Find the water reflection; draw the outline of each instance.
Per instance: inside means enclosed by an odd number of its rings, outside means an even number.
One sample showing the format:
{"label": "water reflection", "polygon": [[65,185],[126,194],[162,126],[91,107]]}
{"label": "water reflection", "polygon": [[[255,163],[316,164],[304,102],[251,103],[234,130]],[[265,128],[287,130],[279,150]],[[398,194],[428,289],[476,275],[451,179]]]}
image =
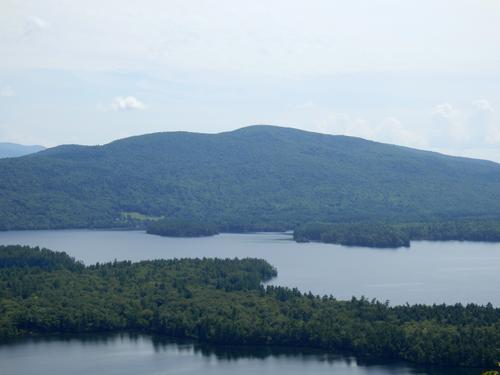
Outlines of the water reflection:
{"label": "water reflection", "polygon": [[412,366],[406,363],[386,361],[373,362],[360,359],[346,353],[329,353],[321,350],[297,348],[216,345],[172,338],[131,333],[109,334],[56,335],[21,339],[0,345],[0,369],[2,374],[9,375],[49,374],[53,375],[66,374],[138,374],[230,374],[243,375],[259,373],[265,374],[288,375],[309,373],[318,374],[365,374],[374,375],[397,374],[450,374],[467,375],[480,373],[480,369],[467,369]]}

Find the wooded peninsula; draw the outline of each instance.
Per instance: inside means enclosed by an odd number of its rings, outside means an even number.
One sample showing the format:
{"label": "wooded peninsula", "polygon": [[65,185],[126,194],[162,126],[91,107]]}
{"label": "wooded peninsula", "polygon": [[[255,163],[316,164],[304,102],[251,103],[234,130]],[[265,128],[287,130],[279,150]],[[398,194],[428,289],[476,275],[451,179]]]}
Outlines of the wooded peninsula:
{"label": "wooded peninsula", "polygon": [[330,223],[314,222],[298,226],[294,231],[294,240],[298,242],[316,241],[321,242],[339,244],[347,246],[357,246],[387,248],[409,247],[411,241],[423,240],[434,241],[467,241],[500,242],[500,220],[458,220],[456,221],[438,221],[410,223],[394,223],[372,222],[350,223]]}
{"label": "wooded peninsula", "polygon": [[374,300],[353,297],[350,301],[340,301],[331,296],[318,296],[288,288],[262,285],[277,275],[277,270],[262,259],[183,259],[143,261],[135,263],[124,261],[86,266],[63,253],[43,249],[18,246],[0,246],[0,342],[27,334],[101,332],[133,330],[201,340],[215,343],[314,347],[331,351],[346,350],[360,357],[371,359],[393,358],[419,363],[479,367],[494,366],[500,357],[500,310],[491,305],[481,306],[475,304],[394,306]]}

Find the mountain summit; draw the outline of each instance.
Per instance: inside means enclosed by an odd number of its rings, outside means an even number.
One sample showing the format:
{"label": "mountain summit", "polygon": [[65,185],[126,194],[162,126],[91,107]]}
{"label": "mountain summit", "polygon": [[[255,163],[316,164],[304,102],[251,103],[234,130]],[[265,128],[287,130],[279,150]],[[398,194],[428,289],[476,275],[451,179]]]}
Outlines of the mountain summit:
{"label": "mountain summit", "polygon": [[250,126],[233,131],[216,134],[180,132],[155,133],[121,139],[102,146],[64,145],[20,158],[0,160],[0,206],[1,212],[0,229],[24,228],[108,227],[123,225],[126,217],[161,217],[204,220],[218,223],[228,230],[259,230],[288,229],[299,223],[311,220],[339,221],[366,220],[415,220],[489,217],[500,216],[500,165],[493,162],[449,156],[345,136],[335,136],[273,126]]}

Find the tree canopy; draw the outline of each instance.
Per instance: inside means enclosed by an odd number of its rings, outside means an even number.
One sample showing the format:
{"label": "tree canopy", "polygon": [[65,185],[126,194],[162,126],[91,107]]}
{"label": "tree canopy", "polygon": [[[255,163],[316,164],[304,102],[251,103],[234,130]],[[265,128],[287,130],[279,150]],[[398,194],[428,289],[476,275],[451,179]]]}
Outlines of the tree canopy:
{"label": "tree canopy", "polygon": [[182,132],[158,133],[122,139],[102,146],[64,145],[20,158],[0,160],[0,230],[17,229],[121,227],[145,226],[146,220],[160,218],[216,224],[219,231],[289,230],[311,221],[336,222],[370,221],[417,222],[434,220],[447,221],[462,218],[479,219],[500,218],[500,165],[492,162],[448,156],[349,137],[328,135],[270,126],[252,126],[234,131],[217,134],[201,134]]}
{"label": "tree canopy", "polygon": [[339,244],[349,246],[359,246],[388,248],[409,247],[412,240],[422,240],[445,241],[451,240],[466,241],[500,242],[500,220],[458,220],[456,221],[435,221],[415,223],[356,222],[352,223],[335,223],[313,222],[304,224],[297,227],[294,232],[294,239],[299,242],[315,241]]}

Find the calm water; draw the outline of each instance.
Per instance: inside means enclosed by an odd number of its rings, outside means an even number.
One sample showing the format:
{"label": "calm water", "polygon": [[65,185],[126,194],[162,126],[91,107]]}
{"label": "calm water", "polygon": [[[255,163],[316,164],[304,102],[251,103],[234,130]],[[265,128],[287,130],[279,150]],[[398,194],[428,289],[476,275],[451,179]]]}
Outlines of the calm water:
{"label": "calm water", "polygon": [[[287,234],[224,234],[209,238],[177,239],[148,235],[143,232],[70,230],[58,231],[36,231],[0,232],[0,244],[21,244],[46,247],[55,250],[64,251],[88,264],[116,260],[139,260],[161,258],[202,257],[256,257],[265,259],[278,268],[279,276],[271,283],[293,287],[319,294],[332,294],[340,299],[349,299],[352,295],[391,301],[392,304],[409,303],[473,302],[485,304],[489,301],[500,307],[500,271],[500,244],[444,242],[415,242],[410,249],[387,250],[347,247],[314,243],[296,244]],[[123,335],[99,336],[82,335],[70,339],[61,337],[26,339],[0,346],[0,375],[33,374],[188,374],[274,374],[278,375],[311,374],[477,374],[481,371],[434,368],[418,368],[399,363],[367,364],[350,357],[293,349],[247,348],[226,347],[161,339],[148,336]]]}
{"label": "calm water", "polygon": [[60,338],[27,339],[7,345],[0,345],[0,374],[5,375],[38,375],[42,374],[59,375],[83,375],[106,374],[135,375],[139,374],[156,375],[182,374],[187,375],[201,374],[206,375],[214,374],[259,375],[347,374],[351,375],[424,374],[462,375],[479,374],[479,370],[464,369],[418,368],[400,363],[371,364],[361,363],[354,358],[330,354],[314,350],[215,346],[184,341],[175,341],[142,335],[134,336],[124,335],[96,336],[81,335],[76,338]]}
{"label": "calm water", "polygon": [[202,257],[251,257],[264,258],[277,267],[279,276],[271,282],[278,285],[294,287],[317,294],[331,294],[340,299],[350,299],[352,295],[388,300],[393,304],[414,303],[464,303],[473,302],[483,304],[490,302],[500,307],[500,244],[447,242],[414,242],[409,249],[388,250],[347,247],[320,243],[297,244],[287,234],[226,234],[205,238],[171,238],[149,235],[139,231],[109,231],[63,230],[59,231],[24,231],[0,232],[0,244],[17,244],[36,245],[66,252],[87,264],[117,260],[139,260],[161,258]]}

